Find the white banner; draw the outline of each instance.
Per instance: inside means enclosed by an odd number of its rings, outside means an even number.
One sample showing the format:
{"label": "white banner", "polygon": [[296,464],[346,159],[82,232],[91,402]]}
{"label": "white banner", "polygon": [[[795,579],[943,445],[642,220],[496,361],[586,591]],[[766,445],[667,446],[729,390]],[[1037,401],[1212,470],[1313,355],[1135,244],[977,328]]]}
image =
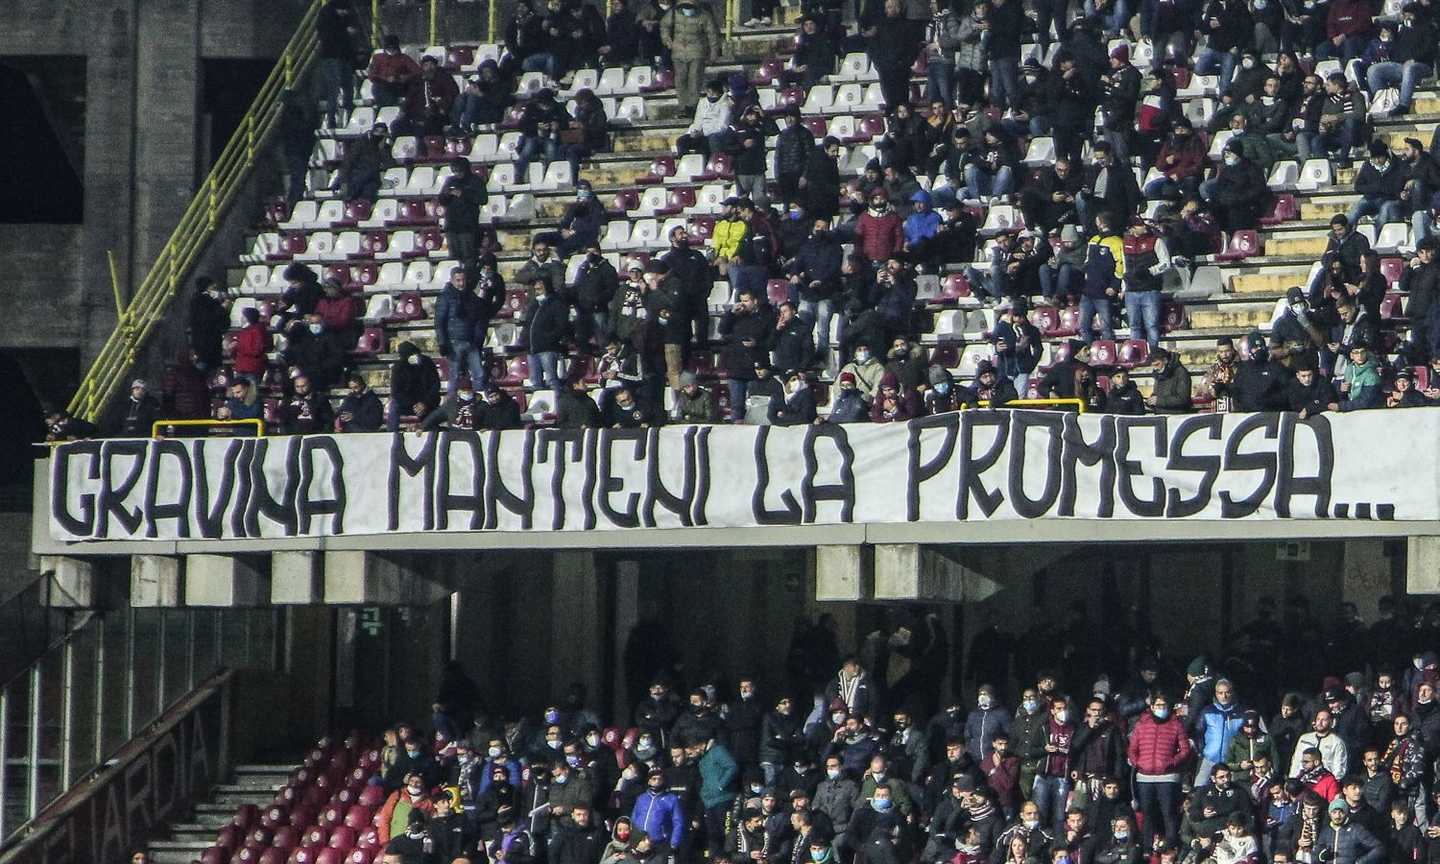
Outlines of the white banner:
{"label": "white banner", "polygon": [[952,521],[1065,517],[1096,519],[1440,519],[1440,492],[1428,447],[1440,431],[1440,410],[1410,409],[1321,416],[1303,421],[1293,414],[1225,414],[1137,417],[1033,411],[966,411],[892,425],[666,427],[646,430],[553,430],[332,435],[249,439],[91,440],[56,447],[51,466],[51,531],[56,540],[176,540],[301,537],[447,531],[537,531]]}

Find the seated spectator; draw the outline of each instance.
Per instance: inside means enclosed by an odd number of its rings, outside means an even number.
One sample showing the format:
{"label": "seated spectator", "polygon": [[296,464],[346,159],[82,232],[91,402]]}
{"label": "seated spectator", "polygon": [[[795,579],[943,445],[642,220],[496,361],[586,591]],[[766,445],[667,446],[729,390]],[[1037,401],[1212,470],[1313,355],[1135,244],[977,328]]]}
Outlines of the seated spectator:
{"label": "seated spectator", "polygon": [[1038,397],[1042,399],[1061,398],[1075,398],[1080,395],[1080,383],[1083,373],[1088,375],[1089,343],[1072,338],[1067,344],[1069,355],[1066,359],[1054,363],[1044,375],[1037,388]]}
{"label": "seated spectator", "polygon": [[1191,378],[1188,370],[1180,360],[1179,356],[1157,346],[1151,349],[1150,362],[1155,377],[1153,391],[1149,403],[1156,414],[1186,414],[1192,412]]}
{"label": "seated spectator", "polygon": [[960,410],[962,402],[961,395],[954,385],[953,378],[948,370],[940,366],[933,366],[928,369],[927,378],[928,386],[923,390],[921,412],[923,416],[930,416]]}
{"label": "seated spectator", "polygon": [[1350,225],[1357,225],[1363,216],[1373,216],[1376,227],[1391,222],[1407,221],[1402,210],[1401,198],[1410,174],[1409,170],[1398,161],[1392,158],[1388,145],[1384,140],[1376,139],[1369,144],[1369,159],[1361,165],[1354,180],[1354,190],[1363,197],[1351,208],[1347,217]]}
{"label": "seated spectator", "polygon": [[676,154],[699,153],[708,160],[711,155],[725,152],[730,142],[733,105],[731,98],[725,92],[724,83],[719,78],[706,82],[704,96],[694,105],[692,122],[676,142]]}
{"label": "seated spectator", "polygon": [[695,373],[686,371],[679,376],[680,387],[675,395],[673,417],[677,422],[689,424],[712,424],[720,422],[719,408],[713,392],[699,384]]}
{"label": "seated spectator", "polygon": [[1077,200],[1084,187],[1083,173],[1073,170],[1071,159],[1061,157],[1051,166],[1041,169],[1038,182],[1026,184],[1020,194],[1020,205],[1029,226],[1049,232],[1054,231],[1064,223],[1078,222]]}
{"label": "seated spectator", "polygon": [[1201,183],[1199,189],[1201,197],[1214,205],[1223,230],[1231,231],[1257,228],[1260,217],[1269,203],[1271,194],[1266,184],[1266,177],[1260,167],[1245,157],[1242,145],[1232,139],[1224,148],[1223,164],[1214,178]]}
{"label": "seated spectator", "polygon": [[118,416],[111,434],[116,437],[135,438],[150,438],[153,433],[153,425],[159,413],[159,402],[150,394],[148,385],[144,379],[137,378],[131,382],[128,399],[123,403],[124,413],[117,412]]}
{"label": "seated spectator", "polygon": [[244,378],[236,378],[231,384],[228,390],[228,398],[215,409],[215,420],[264,420],[265,405],[258,397],[258,390],[255,384]]}
{"label": "seated spectator", "polygon": [[1298,412],[1302,420],[1327,411],[1339,410],[1339,400],[1329,379],[1319,374],[1313,360],[1306,355],[1293,366],[1294,377],[1288,382],[1286,392],[1289,410]]}
{"label": "seated spectator", "polygon": [[861,397],[868,405],[872,403],[881,379],[885,373],[884,365],[874,355],[868,342],[856,343],[853,359],[841,369],[841,375],[849,374],[853,378]]}
{"label": "seated spectator", "polygon": [[283,317],[287,324],[297,318],[302,318],[316,312],[320,299],[324,296],[317,274],[306,265],[298,263],[287,264],[282,275],[288,284],[280,298],[287,314]]}
{"label": "seated spectator", "polygon": [[1188,119],[1182,116],[1174,120],[1171,133],[1159,151],[1156,167],[1162,174],[1146,185],[1144,192],[1146,198],[1164,198],[1170,200],[1193,197],[1197,192],[1203,175],[1202,171],[1206,157],[1205,142],[1195,134]]}
{"label": "seated spectator", "polygon": [[608,218],[604,207],[594,195],[589,181],[579,179],[575,184],[576,200],[567,206],[561,218],[559,230],[552,232],[543,232],[535,235],[535,239],[553,247],[558,259],[566,259],[577,252],[598,245],[601,232]]}
{"label": "seated spectator", "polygon": [[544,17],[537,12],[530,0],[521,0],[516,5],[513,16],[506,26],[504,41],[510,55],[518,60],[522,71],[542,71],[553,84],[559,78],[556,57],[545,48],[551,38],[544,25]]}
{"label": "seated spectator", "polygon": [[785,374],[783,397],[776,399],[772,398],[768,411],[769,424],[777,426],[795,426],[812,425],[819,422],[813,393],[802,369]]}
{"label": "seated spectator", "polygon": [[94,425],[82,418],[75,417],[67,408],[55,408],[46,412],[46,442],[56,442],[78,440],[93,437],[98,434],[98,430]]}
{"label": "seated spectator", "polygon": [[574,429],[601,428],[601,411],[589,394],[583,375],[577,374],[573,366],[572,371],[567,377],[566,386],[561,389],[556,399],[556,427],[562,429]]}
{"label": "seated spectator", "polygon": [[892,165],[914,169],[921,165],[930,148],[930,136],[928,126],[923,118],[914,113],[908,102],[903,102],[890,109],[886,118],[886,130],[875,146],[880,155],[881,167]]}
{"label": "seated spectator", "polygon": [[396,133],[403,135],[441,135],[450,120],[452,106],[459,94],[457,86],[450,74],[441,70],[437,58],[428,54],[421,60],[419,76],[408,82],[401,108],[401,116],[396,122]]}
{"label": "seated spectator", "polygon": [[785,386],[773,365],[766,361],[758,361],[754,368],[754,378],[747,383],[745,391],[746,408],[748,412],[750,400],[755,400],[762,411],[768,411],[768,407],[775,399],[783,400],[785,396]]}
{"label": "seated spectator", "polygon": [[800,20],[800,31],[796,38],[795,50],[791,62],[791,69],[801,76],[801,82],[808,88],[834,73],[839,51],[829,32],[821,27],[821,23],[814,15],[806,14]]}
{"label": "seated spectator", "polygon": [[1353,411],[1377,407],[1382,404],[1382,397],[1380,375],[1378,366],[1371,354],[1368,346],[1362,343],[1350,345],[1349,352],[1349,360],[1340,389],[1343,398],[1339,404],[1339,411]]}
{"label": "seated spectator", "polygon": [[1326,98],[1320,112],[1318,133],[1311,141],[1312,155],[1325,155],[1338,152],[1338,161],[1343,165],[1349,165],[1351,149],[1363,143],[1366,122],[1364,97],[1357,94],[1341,73],[1331,73],[1325,82]]}
{"label": "seated spectator", "polygon": [[1425,395],[1415,388],[1413,378],[1413,371],[1408,367],[1403,367],[1396,371],[1392,392],[1386,398],[1386,407],[1397,408],[1422,407],[1433,404]]}
{"label": "seated spectator", "polygon": [[603,67],[627,67],[634,64],[640,57],[640,26],[635,13],[628,9],[625,0],[609,0],[609,11],[605,20],[605,41],[597,48]]}
{"label": "seated spectator", "polygon": [[[1433,15],[1425,14],[1423,3],[1407,2],[1402,8],[1398,29],[1388,24],[1382,24],[1378,38],[1370,44],[1365,56],[1368,65],[1365,75],[1368,88],[1372,98],[1383,88],[1399,86],[1398,102],[1389,115],[1394,118],[1410,112],[1417,83],[1432,74],[1436,53],[1437,37]],[[1387,28],[1393,39],[1386,41]]]}
{"label": "seated spectator", "polygon": [[570,118],[564,106],[555,99],[554,91],[547,88],[539,91],[527,103],[520,120],[521,137],[515,161],[516,175],[520,183],[528,182],[530,162],[538,157],[541,161],[542,167],[548,169],[549,164],[560,157],[560,131],[569,127]]}
{"label": "seated spectator", "polygon": [[516,429],[522,428],[522,417],[519,404],[509,392],[500,388],[492,382],[486,385],[480,407],[480,428],[496,431]]}
{"label": "seated spectator", "polygon": [[999,374],[994,364],[987,360],[982,360],[977,366],[976,374],[968,393],[963,394],[964,400],[976,408],[983,403],[985,407],[1000,408],[1020,397],[1011,381]]}
{"label": "seated spectator", "polygon": [[344,157],[329,188],[347,200],[362,200],[373,201],[378,198],[383,172],[394,165],[389,138],[390,131],[386,123],[375,123],[367,135],[349,141]]}
{"label": "seated spectator", "polygon": [[[605,428],[620,429],[647,428],[654,424],[655,420],[649,408],[638,401],[630,390],[623,387],[615,391],[614,398],[608,401],[602,411],[602,423]],[[741,398],[742,411],[744,401]]]}
{"label": "seated spectator", "polygon": [[1108,413],[1120,415],[1138,416],[1146,414],[1146,402],[1136,385],[1130,378],[1129,370],[1121,366],[1111,374],[1106,399],[1106,409]]}
{"label": "seated spectator", "polygon": [[479,65],[477,74],[468,80],[465,92],[458,97],[452,107],[451,121],[459,133],[472,133],[479,127],[486,127],[500,124],[514,101],[512,81],[501,77],[497,63],[493,60],[487,59]]}
{"label": "seated spectator", "polygon": [[282,401],[280,412],[282,434],[297,435],[324,433],[332,432],[334,427],[333,411],[327,395],[312,385],[312,380],[303,373],[293,378],[291,394]]}
{"label": "seated spectator", "polygon": [[912,419],[919,415],[919,402],[914,392],[902,387],[893,373],[886,372],[882,377],[871,407],[870,416],[871,421],[877,423],[902,422]]}
{"label": "seated spectator", "polygon": [[1359,57],[1366,47],[1372,28],[1372,18],[1374,11],[1365,0],[1332,0],[1328,7],[1325,25],[1325,39],[1316,45],[1315,58],[1319,60],[1335,58],[1344,64]]}
{"label": "seated spectator", "polygon": [[602,102],[588,87],[576,93],[576,107],[574,116],[560,133],[560,155],[570,164],[572,181],[577,181],[580,176],[580,163],[597,153],[607,152],[610,148],[609,121]]}
{"label": "seated spectator", "polygon": [[411,82],[420,76],[421,68],[414,60],[401,51],[399,37],[393,34],[389,34],[382,38],[382,50],[371,57],[366,76],[371,83],[373,104],[377,108],[399,105]]}
{"label": "seated spectator", "polygon": [[869,407],[858,387],[856,374],[851,371],[842,371],[837,378],[837,386],[831,402],[831,408],[828,418],[829,422],[840,423],[852,423],[868,421]]}
{"label": "seated spectator", "polygon": [[363,376],[358,373],[351,373],[346,380],[348,393],[341,402],[336,417],[335,429],[339,432],[379,432],[384,422],[382,405],[379,399],[369,387]]}

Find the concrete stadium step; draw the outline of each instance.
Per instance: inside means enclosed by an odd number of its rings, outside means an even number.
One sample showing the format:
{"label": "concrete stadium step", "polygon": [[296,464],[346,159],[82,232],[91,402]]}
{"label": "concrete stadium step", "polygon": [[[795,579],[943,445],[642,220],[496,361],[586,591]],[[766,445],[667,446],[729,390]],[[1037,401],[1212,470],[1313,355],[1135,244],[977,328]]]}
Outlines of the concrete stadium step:
{"label": "concrete stadium step", "polygon": [[234,786],[263,786],[273,791],[277,790],[288,783],[291,775],[301,766],[297,764],[246,764],[236,766],[234,770]]}
{"label": "concrete stadium step", "polygon": [[1310,266],[1269,267],[1256,271],[1246,270],[1232,276],[1230,280],[1230,291],[1235,294],[1254,294],[1261,293],[1275,295],[1282,295],[1293,285],[1300,284],[1308,275]]}
{"label": "concrete stadium step", "polygon": [[1355,194],[1327,195],[1322,198],[1313,198],[1301,203],[1301,218],[1307,220],[1328,220],[1335,215],[1345,215],[1354,204],[1360,200],[1360,196]]}
{"label": "concrete stadium step", "polygon": [[1314,231],[1305,233],[1293,232],[1267,237],[1264,243],[1265,257],[1309,257],[1313,260],[1318,258],[1324,252],[1329,241],[1329,233],[1324,231]]}
{"label": "concrete stadium step", "polygon": [[1274,309],[1274,302],[1258,302],[1254,303],[1229,303],[1212,307],[1188,310],[1192,326],[1199,328],[1238,328],[1246,330],[1270,322]]}
{"label": "concrete stadium step", "polygon": [[154,864],[191,864],[199,859],[212,844],[213,838],[204,842],[184,841],[153,841],[148,845],[149,857]]}

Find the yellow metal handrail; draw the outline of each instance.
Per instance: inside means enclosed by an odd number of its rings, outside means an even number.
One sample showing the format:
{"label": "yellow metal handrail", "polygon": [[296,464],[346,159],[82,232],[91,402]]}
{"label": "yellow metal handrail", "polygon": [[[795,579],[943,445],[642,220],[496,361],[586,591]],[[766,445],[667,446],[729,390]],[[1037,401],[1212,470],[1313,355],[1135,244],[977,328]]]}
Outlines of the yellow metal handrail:
{"label": "yellow metal handrail", "polygon": [[163,321],[184,280],[213,237],[222,216],[234,200],[255,165],[257,154],[278,126],[284,95],[301,81],[317,53],[316,20],[325,0],[312,0],[291,39],[222,152],[188,206],[166,244],[122,311],[115,329],[101,349],[68,405],[73,414],[94,422],[126,377],[156,325]]}
{"label": "yellow metal handrail", "polygon": [[255,437],[265,437],[265,422],[260,419],[250,418],[246,419],[219,420],[215,419],[192,419],[156,420],[152,425],[152,438],[161,438],[160,430],[164,428],[179,427],[222,427],[255,426]]}

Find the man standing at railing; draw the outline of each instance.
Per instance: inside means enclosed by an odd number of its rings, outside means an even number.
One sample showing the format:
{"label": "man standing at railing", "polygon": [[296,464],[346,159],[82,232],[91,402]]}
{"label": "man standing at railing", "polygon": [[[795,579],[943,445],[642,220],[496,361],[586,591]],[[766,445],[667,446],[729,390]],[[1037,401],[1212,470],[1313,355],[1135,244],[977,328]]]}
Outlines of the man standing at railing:
{"label": "man standing at railing", "polygon": [[146,381],[137,378],[131,384],[129,397],[124,406],[124,413],[118,416],[116,424],[111,434],[118,437],[135,438],[150,437],[159,406],[157,400],[149,394]]}
{"label": "man standing at railing", "polygon": [[360,32],[350,0],[333,0],[321,8],[315,21],[319,46],[321,97],[326,105],[327,126],[334,129],[341,118],[336,115],[338,106],[348,115],[353,101],[355,41]]}

